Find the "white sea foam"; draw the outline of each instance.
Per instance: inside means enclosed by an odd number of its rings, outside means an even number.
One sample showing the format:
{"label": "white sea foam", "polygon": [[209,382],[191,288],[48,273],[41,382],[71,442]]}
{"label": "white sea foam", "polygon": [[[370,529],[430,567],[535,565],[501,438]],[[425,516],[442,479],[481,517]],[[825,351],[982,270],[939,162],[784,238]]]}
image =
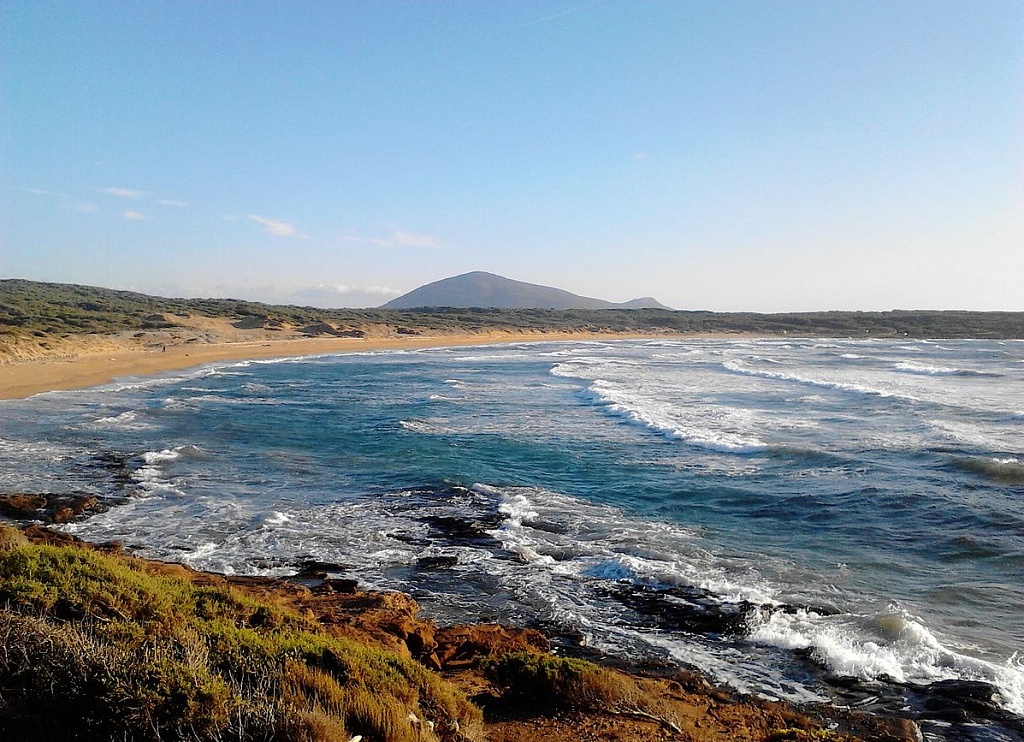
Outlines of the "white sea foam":
{"label": "white sea foam", "polygon": [[143,430],[152,428],[152,425],[138,419],[138,412],[130,410],[116,415],[100,417],[87,424],[92,427],[97,427],[116,428],[124,430]]}
{"label": "white sea foam", "polygon": [[416,419],[412,420],[400,420],[399,425],[405,430],[412,432],[428,435],[440,435],[449,434],[453,431],[443,423],[444,421],[436,419]]}
{"label": "white sea foam", "polygon": [[179,458],[181,454],[179,449],[165,449],[160,451],[145,452],[142,456],[146,463],[150,465],[160,464],[167,461],[171,461]]}
{"label": "white sea foam", "polygon": [[[147,377],[126,377],[105,385],[93,388],[87,391],[104,394],[114,393],[118,394],[131,391],[146,390],[178,384],[186,380],[200,378],[210,375],[213,371],[212,366],[199,366],[193,368]],[[78,396],[80,392],[72,391],[59,393]]]}
{"label": "white sea foam", "polygon": [[955,375],[962,372],[958,369],[945,367],[920,365],[909,362],[900,362],[894,365],[894,369],[898,371],[914,374],[929,375]]}
{"label": "white sea foam", "polygon": [[276,526],[285,524],[293,520],[292,516],[279,511],[275,511],[263,520],[264,525]]}
{"label": "white sea foam", "polygon": [[147,495],[164,494],[183,494],[176,486],[174,480],[167,475],[164,466],[180,458],[183,452],[191,452],[197,450],[190,446],[180,446],[173,449],[165,449],[158,451],[151,451],[143,453],[141,457],[144,463],[132,473],[132,478],[141,493]]}
{"label": "white sea foam", "polygon": [[809,610],[763,612],[754,616],[749,637],[752,642],[789,649],[811,649],[815,658],[836,674],[863,679],[874,679],[886,676],[900,683],[926,683],[949,679],[977,680],[989,683],[998,688],[1006,708],[1016,713],[1024,713],[1024,672],[1011,661],[1003,665],[961,653],[948,647],[918,619],[895,607],[884,612],[866,616],[851,615],[825,616]]}
{"label": "white sea foam", "polygon": [[749,573],[735,574],[702,548],[699,532],[673,524],[633,519],[617,508],[594,505],[563,494],[533,488],[495,487],[478,484],[473,489],[501,498],[498,510],[505,518],[501,526],[490,533],[516,551],[526,550],[537,555],[559,574],[610,580],[627,580],[639,584],[670,586],[698,586],[717,594],[725,601],[747,600],[761,602],[771,599],[773,591],[764,581]]}
{"label": "white sea foam", "polygon": [[978,447],[996,451],[1014,450],[1024,443],[1018,431],[1010,430],[1003,426],[986,425],[982,423],[952,420],[934,419],[927,422],[941,441],[965,444],[972,447]]}
{"label": "white sea foam", "polygon": [[646,427],[699,447],[721,452],[744,453],[765,449],[770,445],[751,430],[756,424],[752,411],[718,404],[699,403],[682,406],[660,400],[655,396],[599,379],[591,385],[589,391],[600,404],[606,405],[609,410]]}
{"label": "white sea foam", "polygon": [[895,371],[911,374],[927,376],[959,376],[996,377],[999,375],[994,373],[972,369],[967,369],[951,367],[926,365],[907,362],[899,362],[893,367]]}
{"label": "white sea foam", "polygon": [[733,373],[810,385],[837,390],[886,398],[893,397],[913,401],[920,401],[918,397],[898,388],[883,386],[879,384],[868,384],[824,376],[803,375],[791,372],[771,371],[752,367],[741,361],[735,360],[728,360],[723,363],[723,367]]}

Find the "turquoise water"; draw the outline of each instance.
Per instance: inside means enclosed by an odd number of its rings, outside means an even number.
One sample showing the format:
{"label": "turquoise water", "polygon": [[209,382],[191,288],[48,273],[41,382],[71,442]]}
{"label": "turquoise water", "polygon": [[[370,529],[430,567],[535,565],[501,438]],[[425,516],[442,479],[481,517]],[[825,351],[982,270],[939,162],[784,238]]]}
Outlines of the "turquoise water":
{"label": "turquoise water", "polygon": [[[87,491],[130,501],[69,529],[87,539],[122,539],[146,554],[227,572],[289,575],[305,559],[333,562],[371,587],[409,591],[440,621],[479,619],[537,623],[609,652],[669,658],[697,666],[744,690],[793,699],[828,698],[830,674],[913,684],[957,677],[992,682],[1005,709],[1024,714],[1024,342],[981,341],[790,340],[637,341],[454,348],[229,364],[0,404],[0,490]],[[725,623],[693,622],[694,605]],[[112,459],[126,462],[128,479],[111,470]]]}

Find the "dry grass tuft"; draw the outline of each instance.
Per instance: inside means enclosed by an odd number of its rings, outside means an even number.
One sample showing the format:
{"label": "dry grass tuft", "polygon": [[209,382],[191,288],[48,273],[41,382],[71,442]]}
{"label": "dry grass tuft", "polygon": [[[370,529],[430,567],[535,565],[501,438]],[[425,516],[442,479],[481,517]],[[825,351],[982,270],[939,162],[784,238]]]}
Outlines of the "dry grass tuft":
{"label": "dry grass tuft", "polygon": [[29,544],[28,540],[19,529],[4,524],[0,524],[0,552],[6,551]]}

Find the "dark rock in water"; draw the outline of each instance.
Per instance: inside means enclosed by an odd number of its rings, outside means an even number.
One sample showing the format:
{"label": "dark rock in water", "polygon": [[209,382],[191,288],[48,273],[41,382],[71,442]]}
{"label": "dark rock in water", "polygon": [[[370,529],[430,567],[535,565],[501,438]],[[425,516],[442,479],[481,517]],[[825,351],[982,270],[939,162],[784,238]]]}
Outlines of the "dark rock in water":
{"label": "dark rock in water", "polygon": [[430,541],[417,535],[400,532],[393,532],[388,534],[390,538],[403,543],[424,547],[429,546],[430,545]]}
{"label": "dark rock in water", "polygon": [[537,520],[531,520],[529,526],[535,530],[555,534],[567,534],[568,528],[566,524],[551,521]]}
{"label": "dark rock in water", "polygon": [[612,598],[650,619],[661,629],[715,637],[743,634],[747,627],[747,616],[759,607],[746,601],[738,603],[723,603],[710,591],[696,587],[677,587],[663,588],[627,583],[620,583],[608,588],[598,589],[599,594]]}
{"label": "dark rock in water", "polygon": [[494,520],[490,522],[473,521],[463,518],[451,516],[429,516],[421,520],[431,526],[432,535],[442,537],[448,544],[479,546],[487,548],[496,548],[501,547],[501,543],[486,531],[496,529],[500,524],[500,517],[495,515]]}
{"label": "dark rock in water", "polygon": [[291,579],[301,579],[324,580],[328,579],[329,573],[339,573],[347,571],[349,566],[337,563],[312,560],[307,560],[297,565],[297,570]]}
{"label": "dark rock in water", "polygon": [[356,593],[358,589],[358,580],[349,578],[329,578],[324,580],[321,586],[321,591],[352,595]]}
{"label": "dark rock in water", "polygon": [[924,710],[924,716],[953,722],[973,722],[979,720],[988,720],[997,721],[1019,732],[1024,732],[1024,720],[1004,710],[996,701],[998,690],[992,685],[984,682],[959,680],[939,681],[916,689],[920,695]]}
{"label": "dark rock in water", "polygon": [[966,703],[975,704],[997,708],[993,700],[997,691],[995,687],[985,682],[950,679],[932,683],[927,687],[930,694]]}
{"label": "dark rock in water", "polygon": [[132,457],[111,452],[105,452],[91,456],[88,463],[92,466],[108,470],[118,484],[126,484],[131,481],[134,468]]}
{"label": "dark rock in water", "polygon": [[927,684],[908,684],[903,686],[906,702],[914,717],[924,729],[937,725],[940,730],[946,725],[952,724],[954,729],[965,728],[972,730],[961,737],[942,733],[946,739],[997,740],[1024,740],[1024,718],[1016,715],[1001,707],[997,702],[998,688],[986,682],[950,679]]}
{"label": "dark rock in water", "polygon": [[11,493],[0,496],[0,513],[9,518],[21,520],[32,520],[39,519],[40,512],[47,506],[48,502],[46,496],[20,493]]}
{"label": "dark rock in water", "polygon": [[442,555],[436,556],[421,557],[417,561],[417,566],[421,569],[426,570],[451,568],[458,565],[459,561],[458,556],[447,556]]}
{"label": "dark rock in water", "polygon": [[0,514],[15,520],[30,521],[40,521],[46,523],[67,523],[84,515],[99,512],[107,508],[96,496],[81,493],[67,494],[44,494],[8,493],[0,495]]}
{"label": "dark rock in water", "polygon": [[303,586],[319,593],[329,593],[352,594],[358,590],[358,580],[351,578],[339,578],[329,576],[333,573],[345,572],[349,567],[343,564],[313,560],[309,560],[299,564],[296,572],[293,576],[286,578],[289,582]]}

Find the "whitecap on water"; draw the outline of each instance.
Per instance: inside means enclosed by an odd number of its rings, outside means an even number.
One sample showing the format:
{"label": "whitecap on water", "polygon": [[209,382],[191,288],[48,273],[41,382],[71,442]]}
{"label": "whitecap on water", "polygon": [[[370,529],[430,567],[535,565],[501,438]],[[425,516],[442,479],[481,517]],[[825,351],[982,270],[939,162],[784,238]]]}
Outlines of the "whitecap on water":
{"label": "whitecap on water", "polygon": [[102,427],[136,431],[153,428],[152,424],[139,420],[138,411],[129,410],[116,415],[107,416],[96,418],[86,424],[91,427],[104,428]]}
{"label": "whitecap on water", "polygon": [[671,436],[691,445],[716,451],[735,453],[747,453],[765,449],[770,445],[753,430],[758,428],[755,411],[718,404],[694,402],[687,404],[663,401],[655,395],[599,379],[590,384],[589,392],[597,402],[612,412],[655,431]]}
{"label": "whitecap on water", "polygon": [[442,435],[449,434],[453,431],[445,425],[445,421],[437,419],[414,419],[412,420],[400,420],[399,424],[401,428],[410,432],[418,433],[428,435]]}
{"label": "whitecap on water", "polygon": [[1010,663],[1001,664],[962,653],[948,647],[919,619],[891,605],[886,611],[868,615],[841,614],[824,615],[805,609],[794,611],[760,611],[751,615],[749,639],[756,643],[791,649],[810,649],[815,658],[836,675],[868,680],[890,678],[899,683],[928,683],[946,679],[976,680],[991,684],[997,688],[1007,709],[1019,714],[1024,712],[1024,671]]}

